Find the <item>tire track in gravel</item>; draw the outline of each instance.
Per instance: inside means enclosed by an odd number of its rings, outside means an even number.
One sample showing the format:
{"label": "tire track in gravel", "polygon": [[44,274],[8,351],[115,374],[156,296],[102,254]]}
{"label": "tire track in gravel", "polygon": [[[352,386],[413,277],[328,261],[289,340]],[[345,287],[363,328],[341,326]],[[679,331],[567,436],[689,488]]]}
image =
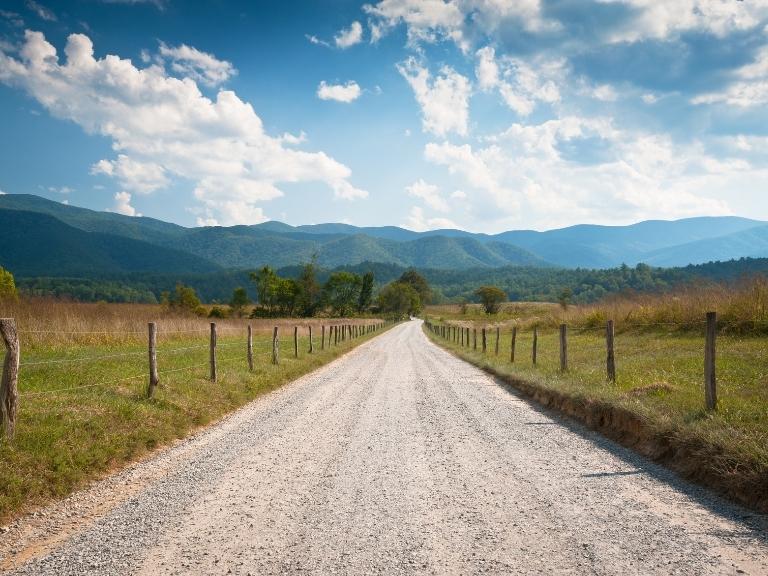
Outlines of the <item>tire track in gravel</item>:
{"label": "tire track in gravel", "polygon": [[[261,398],[205,432],[87,491],[91,497],[109,495],[118,485],[136,483],[122,502],[46,554],[22,566],[14,574],[464,574],[768,574],[767,518],[752,515],[674,478],[671,474],[600,437],[528,404],[484,373],[435,346],[423,334],[420,321],[397,326],[319,370]],[[60,513],[71,512],[63,502]]]}

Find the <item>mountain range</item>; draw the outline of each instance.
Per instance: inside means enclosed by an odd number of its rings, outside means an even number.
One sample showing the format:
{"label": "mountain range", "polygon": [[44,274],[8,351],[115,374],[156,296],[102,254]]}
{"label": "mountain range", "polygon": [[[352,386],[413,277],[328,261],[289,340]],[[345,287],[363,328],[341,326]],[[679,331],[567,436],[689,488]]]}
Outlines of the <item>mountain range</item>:
{"label": "mountain range", "polygon": [[741,217],[707,217],[670,221],[647,221],[627,226],[580,225],[542,232],[524,230],[485,234],[454,230],[416,232],[397,227],[359,227],[343,224],[289,225],[274,221],[248,226],[188,228],[146,217],[131,217],[70,206],[32,195],[9,194],[0,196],[0,265],[23,277],[46,276],[90,277],[136,273],[207,273],[230,269],[254,269],[264,265],[283,267],[305,262],[315,256],[319,265],[326,268],[372,262],[436,269],[457,270],[511,266],[582,268],[606,268],[643,263],[661,267],[679,266],[746,257],[768,257],[768,223]]}

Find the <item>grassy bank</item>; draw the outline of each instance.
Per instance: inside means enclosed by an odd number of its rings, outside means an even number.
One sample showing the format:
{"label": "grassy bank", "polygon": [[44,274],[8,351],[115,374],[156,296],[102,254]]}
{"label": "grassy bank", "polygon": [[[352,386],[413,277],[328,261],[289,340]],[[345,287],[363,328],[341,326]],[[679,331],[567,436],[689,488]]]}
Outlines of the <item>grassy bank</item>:
{"label": "grassy bank", "polygon": [[[499,356],[495,354],[496,327],[488,324],[488,351],[484,354],[480,349],[482,322],[447,320],[448,324],[478,327],[478,351],[426,332],[440,344],[465,359],[519,385],[525,392],[549,405],[563,410],[650,456],[667,464],[685,476],[709,485],[745,503],[764,509],[768,509],[768,339],[761,335],[732,333],[722,329],[718,339],[717,367],[719,404],[716,412],[705,411],[703,386],[704,328],[698,325],[683,329],[679,325],[627,327],[616,336],[617,383],[608,383],[606,377],[606,354],[604,328],[576,327],[569,330],[568,349],[569,370],[563,374],[560,369],[558,332],[547,324],[538,322],[538,360],[534,367],[532,360],[533,329],[524,322],[500,324]],[[511,362],[511,327],[518,324],[515,363]],[[541,311],[534,305],[530,312],[535,315]]]}
{"label": "grassy bank", "polygon": [[[327,363],[371,337],[366,335],[320,349],[321,325],[348,323],[367,324],[373,320],[312,320],[314,353],[309,355],[308,325],[297,320],[253,321],[254,372],[249,372],[246,354],[246,320],[229,320],[218,324],[218,382],[209,382],[208,321],[192,318],[159,317],[158,322],[158,367],[161,382],[152,400],[146,398],[147,378],[146,317],[158,316],[159,307],[103,306],[101,314],[78,313],[77,306],[58,310],[44,322],[36,315],[31,323],[22,316],[19,321],[22,356],[16,436],[12,442],[0,440],[0,523],[53,498],[64,496],[93,479],[225,415],[262,394]],[[271,327],[280,324],[280,365],[271,365]],[[294,358],[293,325],[299,325],[299,356]]]}

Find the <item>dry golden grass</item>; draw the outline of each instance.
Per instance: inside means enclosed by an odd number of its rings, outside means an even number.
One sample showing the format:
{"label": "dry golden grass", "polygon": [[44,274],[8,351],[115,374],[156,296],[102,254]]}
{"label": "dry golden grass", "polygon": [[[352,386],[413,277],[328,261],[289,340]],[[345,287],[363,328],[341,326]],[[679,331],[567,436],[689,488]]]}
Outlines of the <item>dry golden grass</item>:
{"label": "dry golden grass", "polygon": [[595,304],[563,307],[553,303],[508,303],[503,305],[500,314],[486,315],[479,304],[431,306],[425,311],[427,316],[465,325],[507,326],[516,325],[522,328],[535,326],[554,327],[564,322],[575,328],[591,328],[604,327],[608,319],[614,319],[618,331],[640,328],[656,329],[697,330],[704,324],[707,311],[718,312],[718,322],[721,331],[749,334],[768,334],[768,277],[756,276],[730,285],[709,283],[684,286],[668,293],[656,294],[624,294],[611,296]]}
{"label": "dry golden grass", "polygon": [[148,322],[156,322],[159,338],[164,339],[182,338],[197,333],[203,334],[209,331],[210,322],[216,322],[219,334],[244,334],[247,325],[251,324],[255,334],[269,334],[274,326],[287,327],[300,326],[303,335],[309,325],[315,326],[337,324],[369,324],[375,321],[370,319],[289,318],[271,319],[212,319],[168,310],[159,305],[138,304],[84,303],[41,298],[26,298],[16,302],[0,302],[0,318],[15,318],[23,350],[40,346],[95,345],[146,342]]}
{"label": "dry golden grass", "polygon": [[[64,496],[88,481],[220,417],[272,389],[330,361],[374,335],[369,333],[332,344],[321,345],[319,325],[380,323],[376,319],[217,319],[218,343],[218,382],[209,381],[209,319],[168,313],[161,306],[71,303],[48,300],[26,300],[16,303],[0,305],[0,317],[16,318],[21,346],[21,366],[18,388],[20,395],[15,437],[11,442],[0,437],[0,523],[53,498]],[[153,398],[148,398],[147,324],[150,320],[158,323],[158,364],[160,383]],[[271,364],[272,327],[280,326],[280,364]],[[247,323],[255,328],[253,341],[254,371],[248,369],[246,350]],[[309,353],[308,325],[313,325],[313,353]],[[294,350],[293,327],[298,325],[298,348]]]}

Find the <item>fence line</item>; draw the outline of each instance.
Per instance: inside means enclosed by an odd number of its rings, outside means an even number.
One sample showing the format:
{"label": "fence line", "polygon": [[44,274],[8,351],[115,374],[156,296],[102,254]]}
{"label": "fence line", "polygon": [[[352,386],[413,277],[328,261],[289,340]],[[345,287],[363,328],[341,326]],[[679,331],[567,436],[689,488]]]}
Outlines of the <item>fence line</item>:
{"label": "fence line", "polygon": [[[712,411],[717,410],[717,387],[716,366],[718,333],[717,326],[717,313],[709,312],[703,322],[685,322],[680,324],[666,323],[653,323],[635,324],[631,326],[668,326],[673,325],[680,328],[693,326],[706,325],[703,351],[704,379],[703,383],[704,403],[707,410]],[[606,380],[614,385],[617,381],[615,341],[616,324],[611,318],[603,327],[587,329],[576,329],[578,334],[598,329],[605,334],[605,366]],[[466,329],[467,339],[463,339],[464,327],[460,328],[463,336],[459,340],[452,336],[453,332],[446,325],[434,324],[428,318],[424,324],[430,332],[439,337],[457,344],[462,348],[470,348],[474,351],[478,351],[477,340],[477,328],[473,328],[473,339],[470,345],[469,328]],[[559,361],[559,371],[563,373],[569,370],[568,345],[569,326],[562,323],[557,330],[552,332],[558,336]],[[533,324],[532,331],[531,354],[531,363],[535,368],[538,357],[539,327]],[[516,345],[520,327],[512,326],[509,363],[515,363]],[[480,354],[487,354],[486,338],[487,328],[481,327],[482,343]],[[494,353],[498,356],[500,330],[496,325],[496,342]]]}
{"label": "fence line", "polygon": [[[148,382],[146,397],[151,398],[164,375],[201,368],[205,366],[209,367],[209,378],[214,384],[217,380],[219,363],[242,362],[253,372],[254,365],[253,327],[248,323],[245,340],[218,342],[218,336],[222,334],[242,334],[242,330],[228,327],[217,329],[216,323],[211,322],[208,330],[159,330],[156,323],[149,321],[147,332],[129,331],[67,331],[45,330],[16,330],[15,319],[0,319],[0,332],[6,347],[4,367],[0,384],[0,435],[12,439],[14,435],[19,398],[30,398],[57,394],[91,388],[106,388],[125,382],[146,378]],[[114,335],[143,334],[147,337],[147,349],[143,351],[128,352],[71,358],[58,358],[20,362],[19,334]],[[105,360],[142,356],[146,354],[148,362],[148,372],[108,381],[46,390],[33,390],[19,393],[18,387],[20,368],[78,363],[96,364]],[[336,344],[375,333],[390,321],[377,321],[365,325],[331,322],[321,325],[321,351],[331,347],[332,333]],[[203,349],[209,349],[209,361],[181,367],[158,370],[158,357]],[[175,334],[201,334],[210,332],[209,345],[197,345],[166,349],[157,346],[158,335]],[[272,352],[272,364],[279,364],[279,327],[274,325],[272,342],[261,340],[255,351],[260,353]],[[222,348],[229,349],[234,347],[243,347],[243,357],[233,357],[219,358],[218,349]],[[299,339],[304,340],[304,336],[299,337],[299,325],[294,325],[294,357],[299,358]],[[315,353],[311,324],[302,324],[301,328],[308,328],[308,353]]]}

